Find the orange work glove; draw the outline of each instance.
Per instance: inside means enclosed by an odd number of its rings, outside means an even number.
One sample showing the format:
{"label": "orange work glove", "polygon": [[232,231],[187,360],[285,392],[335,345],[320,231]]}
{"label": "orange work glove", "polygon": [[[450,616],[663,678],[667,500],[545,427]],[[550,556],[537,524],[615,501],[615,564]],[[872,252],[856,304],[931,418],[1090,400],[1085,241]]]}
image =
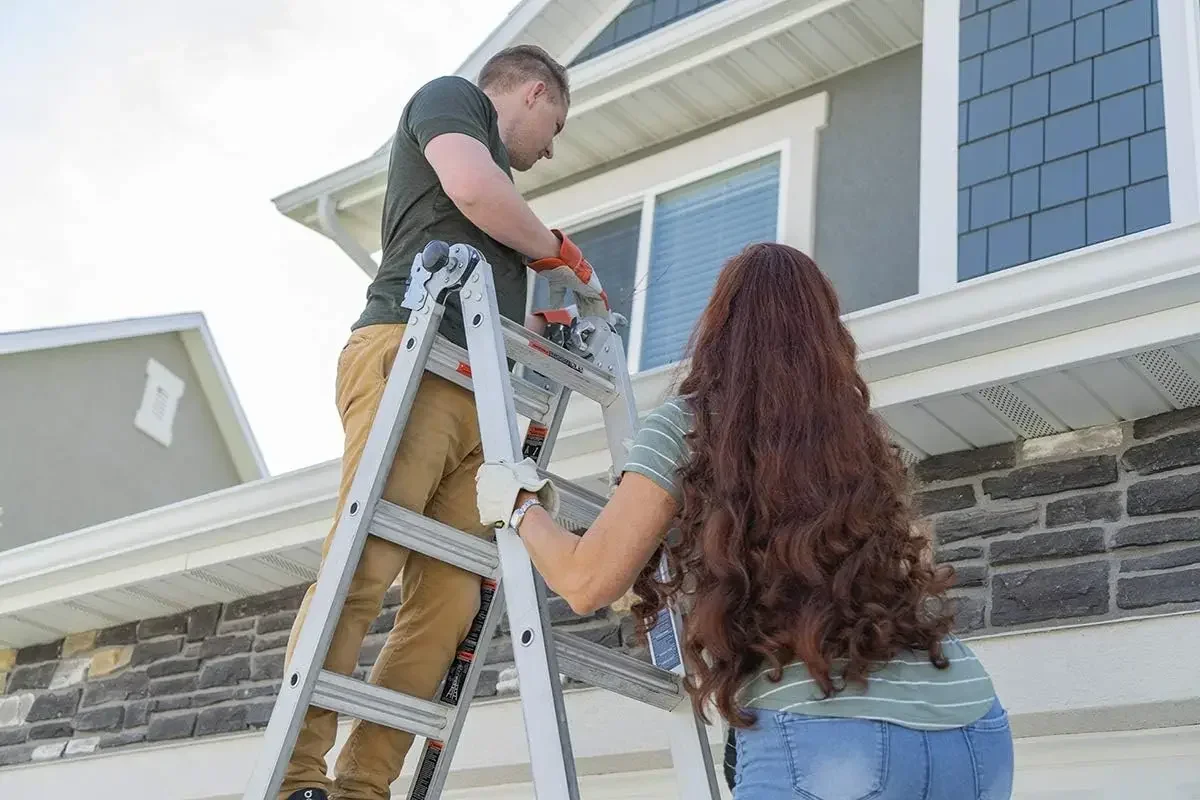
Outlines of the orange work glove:
{"label": "orange work glove", "polygon": [[562,307],[565,303],[566,290],[571,290],[575,296],[580,316],[595,316],[607,318],[610,309],[607,297],[592,266],[584,257],[579,247],[560,230],[551,229],[560,242],[559,256],[540,259],[532,262],[528,267],[546,278],[549,284],[548,304],[552,308]]}

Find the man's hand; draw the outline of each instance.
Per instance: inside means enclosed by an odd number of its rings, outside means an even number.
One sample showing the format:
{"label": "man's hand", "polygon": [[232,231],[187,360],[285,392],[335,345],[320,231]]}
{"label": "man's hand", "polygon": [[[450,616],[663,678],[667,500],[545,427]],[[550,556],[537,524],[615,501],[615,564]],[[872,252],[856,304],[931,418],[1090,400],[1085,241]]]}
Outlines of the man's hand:
{"label": "man's hand", "polygon": [[535,260],[528,267],[547,278],[549,285],[548,305],[552,308],[559,308],[565,304],[565,294],[568,289],[574,293],[580,316],[595,316],[607,318],[610,308],[607,297],[592,266],[584,257],[580,249],[561,231],[553,228],[553,233],[561,241],[558,256]]}

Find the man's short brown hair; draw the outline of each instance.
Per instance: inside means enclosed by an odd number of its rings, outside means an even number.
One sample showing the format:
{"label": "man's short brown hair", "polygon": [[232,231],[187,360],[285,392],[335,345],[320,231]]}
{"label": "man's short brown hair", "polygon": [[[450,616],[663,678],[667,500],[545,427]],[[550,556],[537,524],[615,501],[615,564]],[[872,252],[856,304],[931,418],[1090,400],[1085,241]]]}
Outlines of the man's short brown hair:
{"label": "man's short brown hair", "polygon": [[544,49],[535,45],[517,45],[500,51],[491,57],[481,69],[478,84],[481,89],[494,88],[501,92],[508,91],[529,80],[540,80],[557,89],[564,103],[569,105],[570,96],[567,70],[550,56]]}

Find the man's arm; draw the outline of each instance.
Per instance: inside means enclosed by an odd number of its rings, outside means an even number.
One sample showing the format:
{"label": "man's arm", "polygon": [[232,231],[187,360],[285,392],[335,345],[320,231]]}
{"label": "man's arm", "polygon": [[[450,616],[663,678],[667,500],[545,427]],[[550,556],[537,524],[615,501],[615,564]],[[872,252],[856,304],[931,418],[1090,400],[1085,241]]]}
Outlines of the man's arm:
{"label": "man's arm", "polygon": [[490,236],[533,260],[558,257],[560,250],[560,240],[537,217],[479,140],[463,133],[450,132],[433,137],[425,147],[424,154],[435,171],[446,194],[469,220]]}

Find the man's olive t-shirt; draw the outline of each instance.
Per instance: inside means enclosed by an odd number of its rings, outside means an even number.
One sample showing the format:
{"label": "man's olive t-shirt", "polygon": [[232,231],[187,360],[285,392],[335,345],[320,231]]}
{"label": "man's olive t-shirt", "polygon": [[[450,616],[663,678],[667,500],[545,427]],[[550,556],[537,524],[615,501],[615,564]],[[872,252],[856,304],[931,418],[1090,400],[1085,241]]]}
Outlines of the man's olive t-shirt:
{"label": "man's olive t-shirt", "polygon": [[[440,239],[450,245],[465,243],[477,248],[492,267],[500,314],[512,320],[524,321],[527,291],[525,262],[521,254],[486,235],[460,212],[441,186],[436,173],[423,155],[426,144],[437,135],[454,132],[468,135],[482,142],[505,174],[512,178],[508,153],[500,137],[496,110],[489,97],[469,80],[454,76],[436,78],[417,91],[403,110],[391,150],[387,189],[382,217],[382,262],[377,276],[368,287],[366,308],[351,328],[374,324],[407,322],[410,311],[402,306],[414,258],[430,240]],[[456,344],[466,347],[459,295],[451,294],[439,331]]]}

